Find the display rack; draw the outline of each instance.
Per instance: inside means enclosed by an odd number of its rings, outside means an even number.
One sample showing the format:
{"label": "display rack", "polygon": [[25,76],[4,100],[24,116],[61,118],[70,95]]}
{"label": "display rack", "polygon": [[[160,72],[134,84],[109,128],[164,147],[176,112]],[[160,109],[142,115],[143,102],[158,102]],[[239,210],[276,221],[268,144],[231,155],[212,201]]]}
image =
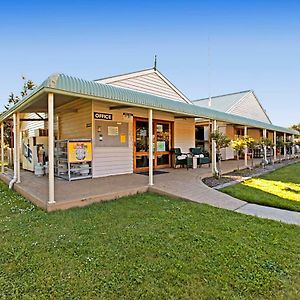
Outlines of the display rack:
{"label": "display rack", "polygon": [[92,178],[92,144],[91,139],[66,139],[64,140],[59,140],[55,141],[55,174],[56,176],[70,181],[75,180],[90,178]]}

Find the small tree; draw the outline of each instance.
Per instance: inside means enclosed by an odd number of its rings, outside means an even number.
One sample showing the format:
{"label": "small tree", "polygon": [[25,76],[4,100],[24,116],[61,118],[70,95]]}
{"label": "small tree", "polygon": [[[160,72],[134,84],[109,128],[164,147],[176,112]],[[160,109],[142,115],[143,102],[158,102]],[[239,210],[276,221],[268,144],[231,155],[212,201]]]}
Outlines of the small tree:
{"label": "small tree", "polygon": [[281,160],[281,155],[282,151],[281,153],[283,146],[284,148],[284,142],[282,137],[279,137],[276,143],[276,147],[279,151],[280,158]]}
{"label": "small tree", "polygon": [[229,146],[231,141],[227,136],[218,130],[215,130],[211,135],[211,139],[215,141],[216,145],[216,149],[217,165],[217,170],[216,174],[213,174],[217,177],[220,178],[221,174],[221,149],[225,148]]}
{"label": "small tree", "polygon": [[[268,150],[268,148],[271,149],[274,145],[273,141],[267,138],[262,137],[259,142],[260,145],[264,150],[265,146]],[[262,163],[263,165],[268,164],[268,160],[263,155],[263,161]],[[272,154],[270,158],[270,159],[272,163]]]}
{"label": "small tree", "polygon": [[247,148],[251,150],[251,167],[253,170],[254,166],[254,152],[258,145],[258,142],[254,139],[248,136],[245,136],[244,139],[245,143]]}
{"label": "small tree", "polygon": [[[32,80],[28,80],[23,76],[22,75],[23,85],[23,86],[19,96],[14,94],[15,93],[10,93],[10,94],[8,98],[8,103],[4,106],[6,110],[8,110],[13,106],[19,102],[21,100],[28,95],[29,91],[33,90],[36,86]],[[5,122],[4,129],[4,140],[5,144],[10,146],[11,147],[12,147],[11,138],[11,133],[13,125],[12,122],[8,121],[9,122]]]}
{"label": "small tree", "polygon": [[240,155],[244,150],[246,146],[246,142],[244,137],[238,137],[237,139],[232,141],[231,143],[231,147],[236,151],[237,155],[237,168],[239,172],[239,157]]}

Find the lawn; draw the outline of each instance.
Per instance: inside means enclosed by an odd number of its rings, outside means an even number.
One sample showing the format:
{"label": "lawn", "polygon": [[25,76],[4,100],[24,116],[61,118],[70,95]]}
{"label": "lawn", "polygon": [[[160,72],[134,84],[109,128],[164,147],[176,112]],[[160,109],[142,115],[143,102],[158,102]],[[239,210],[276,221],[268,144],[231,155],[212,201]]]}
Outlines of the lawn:
{"label": "lawn", "polygon": [[300,227],[257,218],[194,203],[169,198],[150,193],[128,197],[115,201],[95,204],[87,207],[51,213],[47,213],[35,207],[0,183],[0,299],[7,299],[253,299],[299,299],[300,281]]}
{"label": "lawn", "polygon": [[247,180],[242,183],[221,189],[221,191],[226,193],[234,197],[253,203],[296,211],[300,212],[300,163],[287,166],[265,175]]}

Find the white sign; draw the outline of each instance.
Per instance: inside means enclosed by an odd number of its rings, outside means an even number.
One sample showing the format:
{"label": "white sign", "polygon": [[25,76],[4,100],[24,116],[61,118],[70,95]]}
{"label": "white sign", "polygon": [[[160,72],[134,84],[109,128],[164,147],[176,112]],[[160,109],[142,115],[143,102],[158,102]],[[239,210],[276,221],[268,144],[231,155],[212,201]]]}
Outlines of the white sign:
{"label": "white sign", "polygon": [[108,126],[108,136],[118,136],[119,134],[118,126]]}

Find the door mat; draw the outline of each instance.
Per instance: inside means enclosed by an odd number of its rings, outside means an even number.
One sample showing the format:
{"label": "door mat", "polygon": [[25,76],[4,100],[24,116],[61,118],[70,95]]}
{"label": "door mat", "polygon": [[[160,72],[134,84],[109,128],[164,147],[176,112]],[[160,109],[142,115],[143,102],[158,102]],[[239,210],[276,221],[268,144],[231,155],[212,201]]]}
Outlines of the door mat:
{"label": "door mat", "polygon": [[[153,170],[153,175],[157,175],[169,173],[170,172],[165,171],[155,170],[154,172]],[[147,171],[143,172],[138,172],[137,174],[149,176],[149,172]]]}

